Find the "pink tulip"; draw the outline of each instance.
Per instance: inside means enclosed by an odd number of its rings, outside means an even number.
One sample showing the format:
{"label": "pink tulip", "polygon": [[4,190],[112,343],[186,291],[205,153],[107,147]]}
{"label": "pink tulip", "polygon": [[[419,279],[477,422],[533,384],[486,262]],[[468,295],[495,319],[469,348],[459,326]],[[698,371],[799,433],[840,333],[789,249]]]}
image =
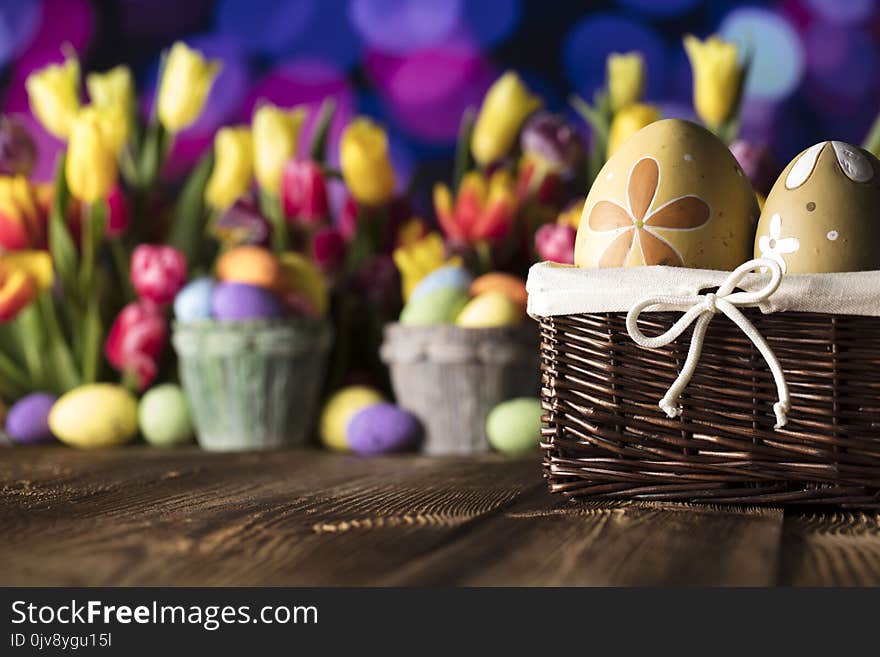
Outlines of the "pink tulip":
{"label": "pink tulip", "polygon": [[111,192],[107,199],[108,211],[107,235],[112,238],[121,236],[126,232],[129,222],[129,214],[127,202],[122,192],[121,188],[117,185]]}
{"label": "pink tulip", "polygon": [[158,362],[167,340],[168,332],[167,321],[160,307],[148,298],[126,305],[114,321],[105,343],[105,355],[112,366],[120,372],[133,376],[139,389],[144,390],[155,380],[158,370]]}
{"label": "pink tulip", "polygon": [[328,205],[327,190],[323,172],[320,166],[313,161],[305,160],[291,160],[284,168],[282,179],[282,198],[285,215],[291,223],[309,226],[322,223],[328,218]]}
{"label": "pink tulip", "polygon": [[553,224],[545,224],[538,229],[535,235],[535,247],[540,259],[565,264],[573,264],[574,260],[575,239],[577,232],[572,226]]}
{"label": "pink tulip", "polygon": [[134,251],[131,258],[131,281],[136,291],[141,298],[150,300],[160,305],[170,303],[186,282],[187,270],[185,256],[175,248],[168,246],[143,244],[137,247]]}

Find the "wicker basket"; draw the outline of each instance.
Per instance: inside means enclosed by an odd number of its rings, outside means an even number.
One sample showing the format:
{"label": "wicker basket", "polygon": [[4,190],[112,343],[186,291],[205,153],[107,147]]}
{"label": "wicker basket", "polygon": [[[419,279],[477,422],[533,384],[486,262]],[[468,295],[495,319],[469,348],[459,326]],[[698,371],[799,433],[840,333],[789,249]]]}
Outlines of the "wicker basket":
{"label": "wicker basket", "polygon": [[451,326],[403,326],[395,323],[386,326],[381,358],[389,366],[395,395],[399,404],[420,418],[426,429],[422,450],[430,455],[484,453],[490,449],[485,430],[487,416],[496,405],[513,397],[534,396],[538,393],[537,356],[538,332],[532,323],[514,327],[476,329]]}
{"label": "wicker basket", "polygon": [[[551,315],[539,298],[550,292],[530,278],[530,310],[543,305],[537,314],[541,329],[542,400],[546,413],[542,444],[545,454],[545,474],[551,491],[571,496],[743,504],[821,504],[880,507],[880,317],[785,310],[786,303],[742,310],[775,354],[787,382],[791,404],[785,426],[776,429],[773,407],[779,389],[764,357],[738,325],[720,316],[709,324],[698,365],[680,400],[680,417],[668,418],[656,405],[682,371],[693,333],[693,326],[668,345],[647,351],[631,339],[627,326],[628,291],[638,286],[624,284],[616,302],[581,303],[590,298],[586,291],[563,312]],[[846,281],[857,281],[844,302],[880,311],[875,299],[880,292],[880,271],[840,276],[830,288],[847,289]],[[636,321],[643,334],[660,335],[682,317],[681,312],[651,312]],[[800,299],[814,289],[813,297],[831,294],[827,285],[803,275],[788,286],[787,299]],[[613,276],[598,272],[592,283],[608,286]],[[875,289],[866,305],[853,290]],[[821,305],[823,300],[813,298],[789,305]],[[573,284],[580,287],[591,278],[581,272]],[[724,272],[704,272],[708,279],[720,280]],[[601,306],[618,305],[607,312],[596,311]],[[578,306],[589,306],[585,312],[572,312]]]}
{"label": "wicker basket", "polygon": [[198,441],[202,448],[213,451],[235,451],[260,450],[306,444],[317,409],[333,332],[327,322],[316,320],[253,320],[240,322],[204,321],[175,325],[172,340],[177,353],[182,384],[192,408]]}

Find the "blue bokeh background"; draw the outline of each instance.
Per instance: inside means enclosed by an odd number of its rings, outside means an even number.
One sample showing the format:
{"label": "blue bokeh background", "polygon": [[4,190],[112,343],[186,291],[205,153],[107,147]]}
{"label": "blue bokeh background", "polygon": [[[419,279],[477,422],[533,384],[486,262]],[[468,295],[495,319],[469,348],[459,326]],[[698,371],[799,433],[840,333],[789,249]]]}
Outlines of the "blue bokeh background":
{"label": "blue bokeh background", "polygon": [[[781,163],[809,144],[828,137],[860,143],[880,106],[880,11],[875,0],[781,0],[774,2],[675,0],[609,0],[598,2],[569,2],[562,0],[81,0],[0,0],[0,63],[3,111],[28,113],[24,79],[34,68],[62,59],[61,44],[68,43],[80,54],[85,68],[103,70],[121,62],[133,67],[147,107],[151,101],[159,53],[176,39],[183,39],[226,63],[205,115],[178,140],[170,173],[183,172],[211,142],[214,131],[223,123],[247,121],[256,102],[264,98],[282,104],[307,103],[315,105],[326,95],[336,95],[341,109],[334,132],[355,112],[377,116],[390,130],[395,162],[404,174],[431,180],[448,176],[453,143],[460,115],[467,106],[476,104],[492,80],[504,69],[516,68],[552,109],[565,110],[571,92],[590,97],[604,79],[604,59],[608,52],[636,49],[645,53],[649,73],[648,98],[673,117],[690,115],[691,75],[680,41],[688,31],[703,37],[715,31],[751,45],[756,56],[744,106],[743,135],[770,145]],[[43,153],[39,173],[47,175],[59,143],[42,132],[38,137]]]}

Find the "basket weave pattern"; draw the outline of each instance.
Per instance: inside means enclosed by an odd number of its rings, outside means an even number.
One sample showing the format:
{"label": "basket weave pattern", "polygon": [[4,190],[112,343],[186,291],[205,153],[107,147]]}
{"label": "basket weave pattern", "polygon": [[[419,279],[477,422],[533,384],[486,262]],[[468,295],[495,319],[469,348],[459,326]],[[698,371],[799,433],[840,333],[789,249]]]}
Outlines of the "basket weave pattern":
{"label": "basket weave pattern", "polygon": [[[830,504],[880,508],[880,318],[788,312],[765,315],[752,309],[744,311],[779,358],[791,391],[792,406],[787,426],[775,431],[772,406],[778,392],[764,359],[738,327],[721,317],[710,323],[698,369],[681,399],[682,415],[670,420],[656,405],[683,366],[690,340],[690,329],[667,347],[654,350],[641,349],[627,335],[624,312],[541,317],[542,399],[546,414],[542,440],[545,474],[551,491],[571,496],[743,504]],[[679,315],[675,313],[643,313],[638,323],[644,332],[655,336],[668,328]]]}

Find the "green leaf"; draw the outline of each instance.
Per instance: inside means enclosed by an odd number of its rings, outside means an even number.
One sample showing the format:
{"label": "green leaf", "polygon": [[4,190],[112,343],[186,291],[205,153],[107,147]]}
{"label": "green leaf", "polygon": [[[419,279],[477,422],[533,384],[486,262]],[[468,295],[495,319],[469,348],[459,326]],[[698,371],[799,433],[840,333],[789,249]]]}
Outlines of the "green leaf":
{"label": "green leaf", "polygon": [[0,351],[0,396],[6,399],[12,399],[17,398],[25,394],[31,390],[31,384],[26,375],[12,359]]}
{"label": "green leaf", "polygon": [[195,269],[200,265],[199,256],[208,214],[204,199],[205,189],[213,167],[214,160],[213,149],[209,149],[201,159],[188,178],[181,192],[175,209],[173,223],[166,243],[178,249],[184,254],[191,269]]}
{"label": "green leaf", "polygon": [[259,194],[260,205],[263,214],[269,221],[272,226],[272,244],[273,250],[276,254],[280,254],[290,249],[290,236],[288,226],[282,211],[280,200],[275,196],[266,193],[261,190]]}
{"label": "green leaf", "polygon": [[76,282],[78,262],[78,253],[67,225],[66,210],[69,200],[69,193],[66,182],[65,173],[65,163],[66,155],[62,152],[58,159],[55,176],[55,193],[49,217],[49,245],[54,267],[61,281],[65,294],[76,294]]}
{"label": "green leaf", "polygon": [[326,163],[327,159],[327,144],[330,126],[335,114],[336,108],[336,101],[332,98],[326,98],[322,103],[319,109],[312,141],[309,150],[311,160],[321,163]]}
{"label": "green leaf", "polygon": [[476,118],[476,111],[473,107],[469,107],[463,113],[458,132],[456,143],[454,161],[454,166],[453,189],[457,191],[464,175],[473,165],[473,161],[470,147],[474,125]]}
{"label": "green leaf", "polygon": [[51,388],[55,392],[60,394],[78,386],[81,382],[74,359],[60,325],[54,303],[49,294],[42,294],[37,303],[45,326],[48,343],[47,359],[51,367],[50,376],[52,380]]}
{"label": "green leaf", "polygon": [[15,326],[18,333],[18,341],[22,348],[28,378],[33,389],[43,389],[45,381],[44,370],[44,354],[46,343],[46,336],[36,304],[32,303],[20,312],[14,321]]}
{"label": "green leaf", "polygon": [[102,201],[87,205],[82,224],[81,244],[82,252],[82,266],[80,270],[80,299],[88,299],[96,295],[95,284],[96,279],[95,272],[98,254],[104,238],[108,213],[108,208],[106,203]]}
{"label": "green leaf", "polygon": [[156,121],[148,125],[140,154],[139,169],[139,188],[144,189],[151,189],[155,184],[165,158],[166,153],[170,145],[170,137],[160,122]]}
{"label": "green leaf", "polygon": [[97,381],[100,365],[101,354],[102,328],[97,295],[92,295],[88,300],[83,325],[83,350],[82,377],[83,383],[92,383]]}

